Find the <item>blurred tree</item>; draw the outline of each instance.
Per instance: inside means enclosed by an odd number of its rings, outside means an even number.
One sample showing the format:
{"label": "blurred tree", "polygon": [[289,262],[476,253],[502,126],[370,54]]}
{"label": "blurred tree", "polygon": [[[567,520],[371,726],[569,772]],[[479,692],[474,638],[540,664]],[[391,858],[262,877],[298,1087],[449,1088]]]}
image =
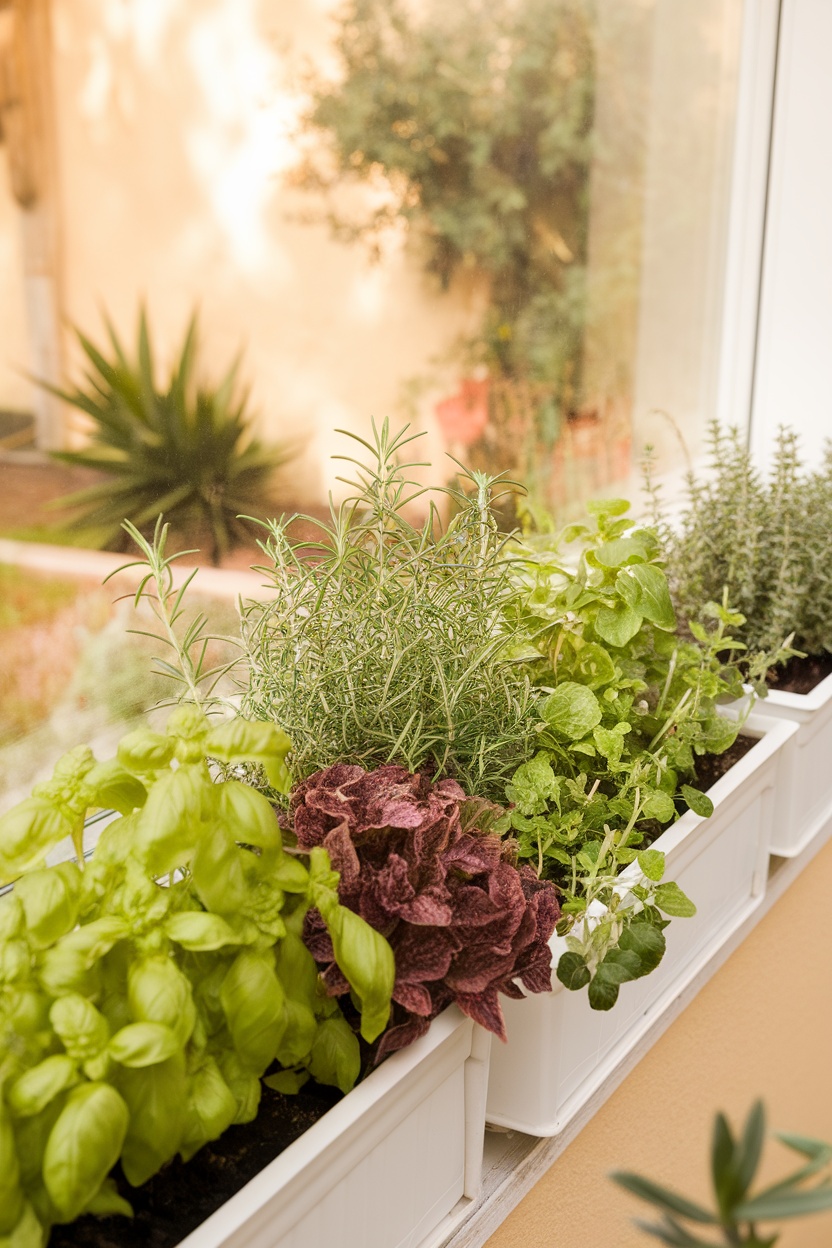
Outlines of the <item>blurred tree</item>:
{"label": "blurred tree", "polygon": [[[309,190],[338,191],[327,217],[339,238],[365,241],[378,254],[385,229],[405,224],[428,269],[446,289],[459,271],[474,271],[489,282],[489,306],[478,336],[466,345],[468,362],[484,362],[493,378],[535,385],[538,434],[551,449],[557,434],[560,414],[574,406],[584,317],[588,182],[593,106],[593,51],[591,25],[593,0],[463,0],[451,5],[432,0],[418,6],[403,0],[350,0],[338,19],[337,48],[343,73],[337,82],[311,81],[312,102],[302,124],[306,136],[325,140],[310,143],[294,181]],[[344,211],[344,182],[362,182],[382,192],[351,217]]]}

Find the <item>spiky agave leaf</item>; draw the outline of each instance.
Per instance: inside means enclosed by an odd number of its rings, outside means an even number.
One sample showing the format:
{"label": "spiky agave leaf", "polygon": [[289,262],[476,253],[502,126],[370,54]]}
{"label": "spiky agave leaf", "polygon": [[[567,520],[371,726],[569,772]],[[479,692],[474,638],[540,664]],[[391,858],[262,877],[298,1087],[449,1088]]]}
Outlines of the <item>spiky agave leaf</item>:
{"label": "spiky agave leaf", "polygon": [[145,530],[163,512],[173,528],[191,535],[208,532],[215,562],[246,534],[241,514],[266,514],[274,508],[273,481],[274,472],[294,456],[299,448],[287,442],[266,446],[252,434],[248,390],[238,387],[239,360],[235,360],[217,385],[207,388],[196,379],[198,324],[194,313],[167,381],[157,386],[154,356],[145,309],[140,312],[135,359],[130,359],[110,321],[106,322],[111,351],[110,358],[79,330],[76,334],[87,361],[84,384],[69,390],[47,387],[92,420],[89,443],[81,450],[55,452],[53,457],[70,465],[94,469],[107,475],[105,480],[57,500],[56,506],[74,509],[69,527],[97,530],[102,546],[121,546],[124,519]]}

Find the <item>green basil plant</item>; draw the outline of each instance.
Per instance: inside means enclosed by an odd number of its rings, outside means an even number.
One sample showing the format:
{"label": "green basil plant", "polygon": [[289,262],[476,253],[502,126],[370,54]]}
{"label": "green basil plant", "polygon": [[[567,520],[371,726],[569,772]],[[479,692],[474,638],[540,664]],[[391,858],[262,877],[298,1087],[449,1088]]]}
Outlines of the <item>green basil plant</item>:
{"label": "green basil plant", "polygon": [[[306,911],[317,906],[332,935],[336,960],[352,988],[364,1039],[373,1042],[387,1024],[394,978],[393,954],[383,937],[338,904],[337,877],[323,848],[303,856],[285,849],[274,809],[265,795],[233,776],[240,764],[262,766],[272,790],[287,792],[289,738],[275,725],[234,720],[215,725],[194,705],[181,705],[170,715],[164,733],[141,728],[122,739],[116,759],[98,763],[86,746],[60,759],[52,778],[0,820],[0,883],[15,883],[0,900],[0,1243],[20,1248],[42,1248],[52,1224],[71,1222],[82,1214],[131,1214],[129,1208],[109,1174],[118,1160],[130,1185],[142,1184],[178,1152],[185,1161],[231,1126],[256,1117],[264,1074],[275,1061],[281,1069],[266,1079],[281,1091],[295,1091],[309,1076],[347,1092],[359,1077],[359,1042],[335,1000],[328,997],[300,934]],[[86,859],[83,842],[85,817],[95,807],[118,811]],[[46,867],[46,854],[69,836],[77,858]]]}
{"label": "green basil plant", "polygon": [[[690,622],[690,636],[680,636],[665,574],[659,537],[653,529],[637,526],[626,514],[630,504],[617,498],[588,505],[594,523],[569,525],[557,543],[546,537],[516,543],[511,555],[515,580],[524,592],[512,610],[526,640],[513,653],[538,691],[538,752],[516,771],[505,792],[513,807],[503,827],[516,838],[518,858],[558,885],[563,897],[559,933],[568,938],[568,951],[561,956],[557,976],[570,990],[588,986],[591,1007],[609,1010],[616,1002],[620,984],[648,973],[658,964],[665,950],[664,928],[670,916],[693,916],[696,908],[675,883],[664,880],[664,855],[648,844],[687,808],[707,818],[713,803],[696,785],[697,760],[706,754],[721,754],[733,744],[742,725],[742,716],[729,719],[718,713],[718,704],[745,696],[737,656],[743,654],[744,671],[762,672],[774,661],[772,654],[750,654],[732,634],[745,620],[725,602],[704,604],[704,622]],[[621,869],[637,861],[641,881],[625,889],[618,878]],[[578,557],[567,558],[561,547],[578,544]]]}

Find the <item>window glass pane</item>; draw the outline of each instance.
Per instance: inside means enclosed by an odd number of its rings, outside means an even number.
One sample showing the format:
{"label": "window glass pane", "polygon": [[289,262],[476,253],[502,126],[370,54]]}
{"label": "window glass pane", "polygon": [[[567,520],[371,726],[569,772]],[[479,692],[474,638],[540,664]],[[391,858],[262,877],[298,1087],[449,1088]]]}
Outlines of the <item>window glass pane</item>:
{"label": "window glass pane", "polygon": [[[31,67],[33,89],[47,71],[55,101],[52,138],[35,157],[56,161],[61,196],[39,200],[25,221],[7,183],[13,133],[0,145],[0,412],[31,408],[31,343],[44,350],[43,282],[60,291],[60,313],[113,359],[101,307],[136,367],[139,307],[144,302],[155,352],[155,388],[162,394],[181,360],[188,317],[200,309],[193,379],[216,394],[235,353],[244,348],[237,393],[251,386],[250,427],[265,443],[290,442],[291,459],[268,502],[239,505],[243,511],[326,510],[328,491],[343,497],[340,428],[367,436],[372,418],[424,430],[425,479],[442,484],[453,471],[443,452],[526,482],[533,507],[565,519],[597,492],[633,492],[644,443],[656,445],[660,469],[673,470],[698,451],[716,398],[742,12],[742,0],[440,0],[301,0],[286,6],[219,0],[211,6],[58,6],[54,14],[54,59]],[[59,748],[111,733],[156,697],[144,642],[124,640],[130,612],[96,584],[70,547],[49,575],[14,566],[20,552],[6,548],[0,731],[0,788],[23,784]],[[40,503],[91,483],[87,469],[35,464],[50,480],[41,495],[25,495],[21,452],[0,447],[0,537],[57,542],[62,515]],[[139,515],[175,507],[183,483],[172,477],[143,499]],[[68,328],[62,342],[65,385],[83,377],[84,354]],[[82,447],[96,427],[87,414],[65,407],[67,445]],[[61,245],[50,277],[38,226],[53,212]],[[185,524],[175,540],[211,551],[210,527]],[[197,451],[166,456],[177,472],[209,460],[204,439]],[[258,557],[251,531],[229,563],[244,568]],[[233,591],[210,613],[227,626]]]}

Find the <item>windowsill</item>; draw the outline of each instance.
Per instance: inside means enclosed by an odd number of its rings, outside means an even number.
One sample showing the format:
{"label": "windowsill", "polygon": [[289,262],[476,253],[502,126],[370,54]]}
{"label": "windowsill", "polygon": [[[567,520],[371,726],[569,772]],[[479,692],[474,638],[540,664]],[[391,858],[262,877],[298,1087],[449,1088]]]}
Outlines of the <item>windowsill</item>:
{"label": "windowsill", "polygon": [[768,913],[832,837],[831,817],[800,854],[792,858],[771,858],[766,898],[656,1020],[650,1029],[619,1064],[591,1099],[557,1137],[539,1138],[501,1129],[487,1129],[481,1193],[465,1223],[435,1248],[481,1248],[573,1141],[650,1049]]}

